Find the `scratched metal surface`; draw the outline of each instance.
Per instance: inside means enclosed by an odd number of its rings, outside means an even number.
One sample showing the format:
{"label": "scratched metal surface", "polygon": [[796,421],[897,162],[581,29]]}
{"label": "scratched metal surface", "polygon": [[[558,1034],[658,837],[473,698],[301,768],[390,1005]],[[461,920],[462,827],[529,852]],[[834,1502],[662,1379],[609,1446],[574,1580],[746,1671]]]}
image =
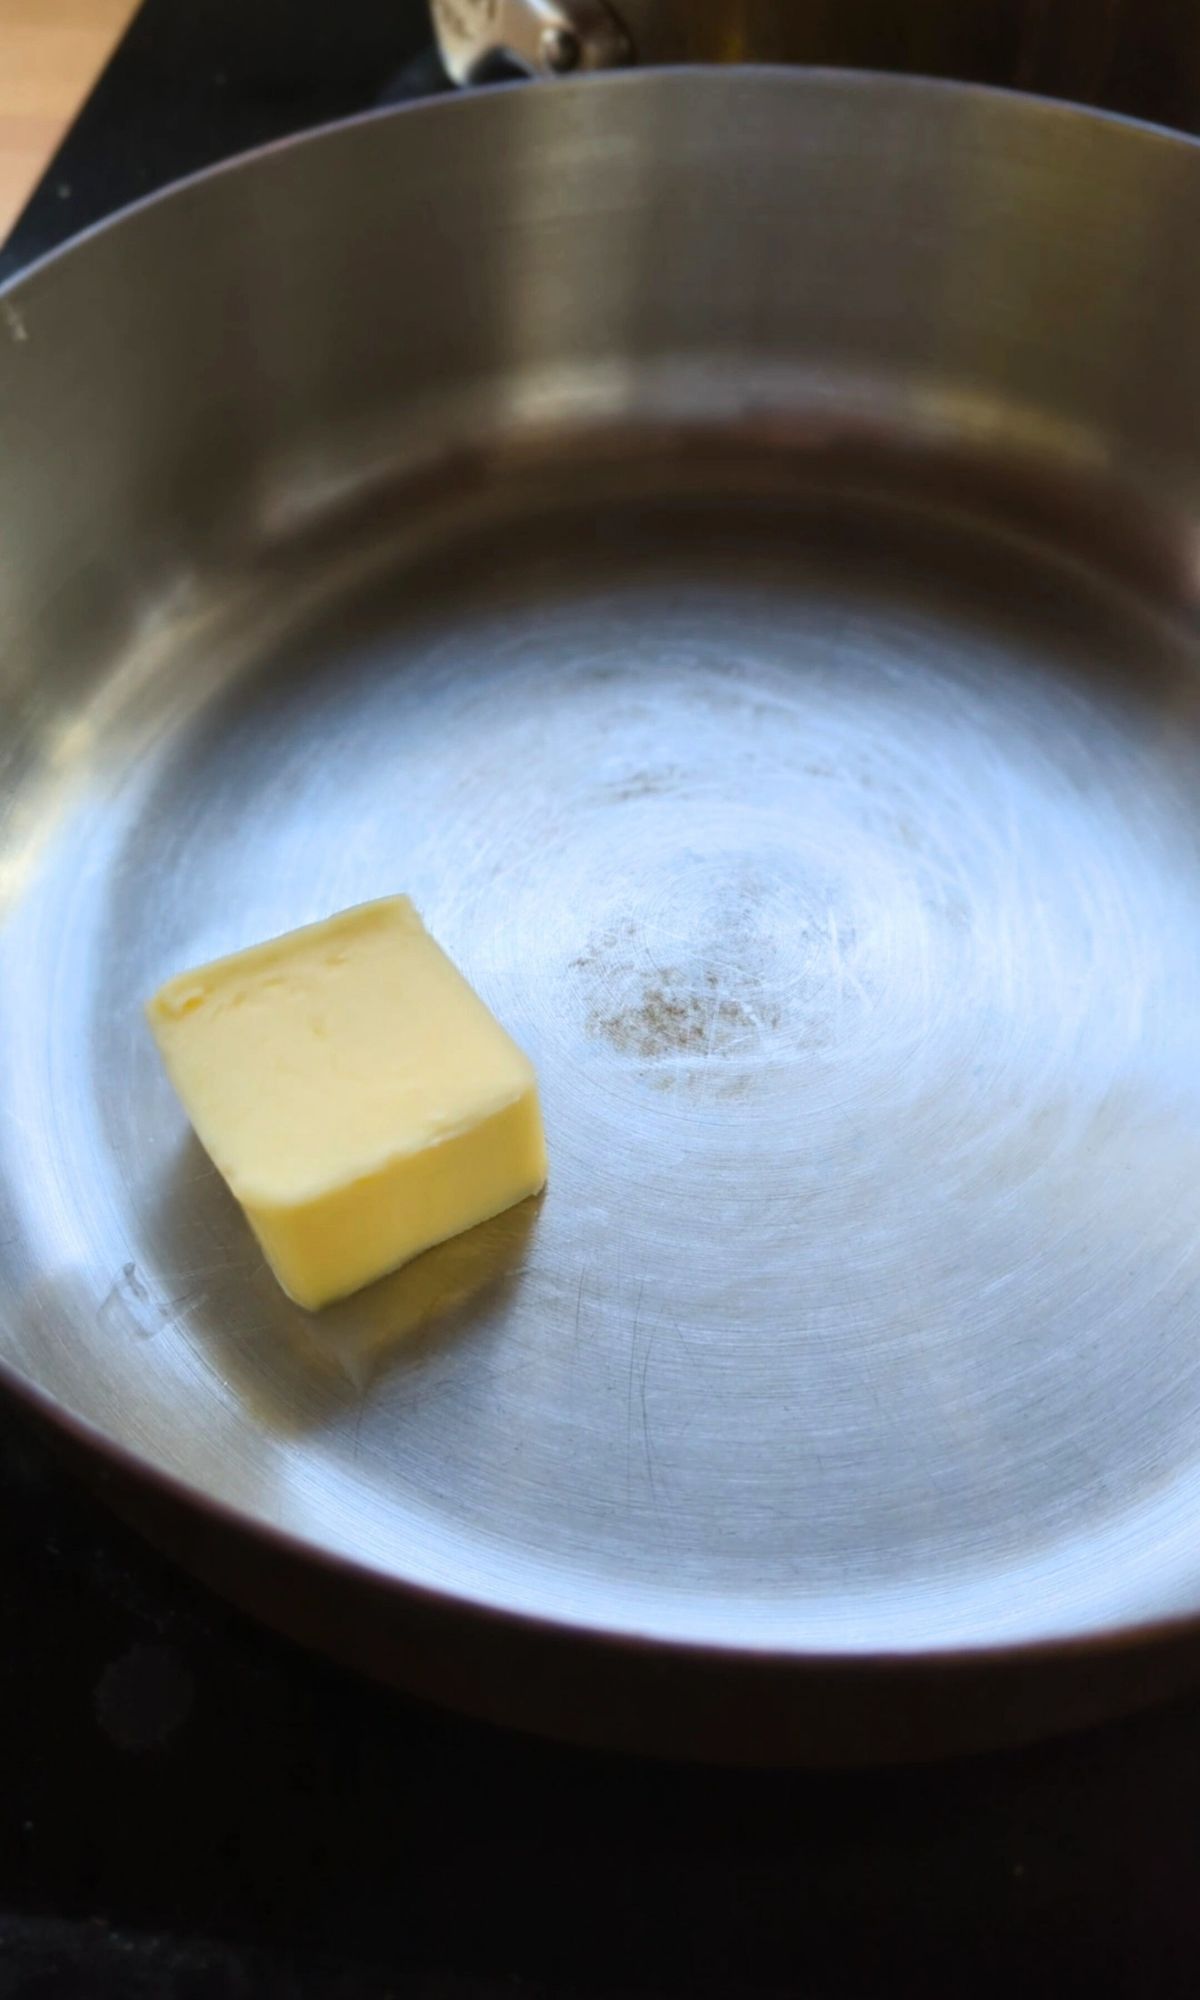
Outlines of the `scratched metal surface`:
{"label": "scratched metal surface", "polygon": [[[5,521],[0,1148],[4,1366],[59,1407],[237,1514],[395,1579],[562,1626],[789,1655],[917,1652],[1101,1633],[1200,1609],[1200,1013],[1200,711],[1196,673],[1200,160],[1186,143],[1028,103],[916,85],[755,74],[643,77],[458,103],[349,128],[204,182],[50,265],[7,295],[0,372]],[[356,901],[403,889],[539,1067],[553,1171],[545,1196],[316,1319],[281,1297],[159,1073],[139,1005],[165,974]],[[404,230],[407,287],[381,276],[377,245]]]}

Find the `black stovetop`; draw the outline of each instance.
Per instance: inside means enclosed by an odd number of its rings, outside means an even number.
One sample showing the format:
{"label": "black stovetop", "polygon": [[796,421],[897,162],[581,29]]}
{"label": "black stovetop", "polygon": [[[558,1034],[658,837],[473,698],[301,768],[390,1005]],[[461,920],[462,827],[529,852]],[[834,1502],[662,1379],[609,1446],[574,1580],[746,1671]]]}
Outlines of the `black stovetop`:
{"label": "black stovetop", "polygon": [[448,87],[430,40],[426,0],[147,0],[0,254],[1,279],[90,224],[172,180],[257,145],[367,108],[435,93]]}
{"label": "black stovetop", "polygon": [[[74,1486],[43,1446],[0,1412],[0,1586],[4,1630],[0,1749],[0,1999],[110,1994],[124,2000],[411,1995],[417,2000],[561,2000],[561,1996],[805,1996],[1055,1993],[1191,1994],[1200,1980],[1200,1698],[1042,1749],[925,1770],[848,1776],[710,1774],[574,1753],[476,1727],[365,1685],[250,1625],[159,1559]],[[180,174],[258,142],[377,103],[442,88],[421,0],[149,0],[0,258],[5,274],[114,208]]]}

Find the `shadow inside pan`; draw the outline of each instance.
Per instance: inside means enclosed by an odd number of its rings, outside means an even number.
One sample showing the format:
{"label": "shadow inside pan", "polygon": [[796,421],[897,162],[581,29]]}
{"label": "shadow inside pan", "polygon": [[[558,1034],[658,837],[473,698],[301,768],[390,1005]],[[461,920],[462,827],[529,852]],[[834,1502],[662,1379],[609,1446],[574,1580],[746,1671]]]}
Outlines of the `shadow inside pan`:
{"label": "shadow inside pan", "polygon": [[163,1190],[161,1210],[153,1220],[156,1268],[189,1272],[193,1287],[170,1301],[173,1312],[186,1314],[208,1344],[214,1367],[247,1404],[248,1414],[270,1432],[287,1435],[328,1419],[329,1406],[352,1407],[371,1395],[378,1377],[392,1365],[401,1366],[413,1384],[437,1372],[440,1349],[451,1343],[471,1340],[473,1325],[486,1325],[509,1290],[519,1284],[540,1202],[532,1199],[427,1252],[400,1270],[315,1314],[282,1297],[236,1202],[194,1138],[189,1137]]}

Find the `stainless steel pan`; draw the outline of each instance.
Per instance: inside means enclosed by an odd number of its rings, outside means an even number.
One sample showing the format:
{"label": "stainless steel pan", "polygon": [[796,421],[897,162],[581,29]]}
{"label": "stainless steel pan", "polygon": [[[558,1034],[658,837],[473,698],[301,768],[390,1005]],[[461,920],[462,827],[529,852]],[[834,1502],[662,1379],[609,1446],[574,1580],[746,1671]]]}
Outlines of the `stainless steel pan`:
{"label": "stainless steel pan", "polygon": [[[481,1712],[594,1739],[731,1757],[889,1756],[1034,1733],[1138,1699],[1192,1672],[1200,1633],[1200,154],[1185,140],[1029,100],[863,75],[649,73],[483,95],[352,124],[202,178],[55,258],[0,297],[0,893],[2,1361],[4,1383],[184,1560],[287,1628],[381,1673]],[[364,897],[404,889],[540,1066],[553,1164],[547,1196],[315,1321],[287,1305],[183,1124],[142,1029],[140,999],[169,971]]]}

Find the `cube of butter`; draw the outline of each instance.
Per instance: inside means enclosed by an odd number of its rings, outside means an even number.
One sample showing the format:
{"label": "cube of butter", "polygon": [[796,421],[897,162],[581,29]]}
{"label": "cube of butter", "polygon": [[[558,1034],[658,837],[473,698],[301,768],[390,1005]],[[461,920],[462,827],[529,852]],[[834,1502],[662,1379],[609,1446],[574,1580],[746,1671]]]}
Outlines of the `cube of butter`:
{"label": "cube of butter", "polygon": [[547,1160],[533,1067],[428,933],[407,897],[363,905],[171,980],[148,1002],[147,1015],[168,1073],[201,1142],[239,1201],[282,1287],[300,1305],[314,1309],[379,1277],[423,1250],[504,1210],[543,1187]]}

